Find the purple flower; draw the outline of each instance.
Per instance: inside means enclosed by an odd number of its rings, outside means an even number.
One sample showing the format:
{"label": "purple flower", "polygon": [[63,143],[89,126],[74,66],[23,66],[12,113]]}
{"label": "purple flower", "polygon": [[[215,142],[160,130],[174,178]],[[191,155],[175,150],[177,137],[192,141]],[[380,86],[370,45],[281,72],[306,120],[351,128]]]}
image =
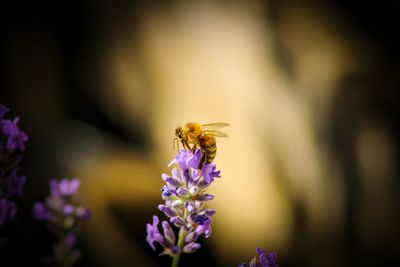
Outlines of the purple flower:
{"label": "purple flower", "polygon": [[20,197],[22,196],[23,191],[23,187],[26,181],[26,177],[24,176],[19,176],[18,174],[19,168],[15,168],[4,180],[4,186],[6,194],[8,197],[16,195]]}
{"label": "purple flower", "polygon": [[[193,155],[194,156],[189,157],[188,161],[187,162],[188,167],[192,168],[193,169],[198,169],[198,167],[202,158],[203,154],[202,150],[198,149]],[[187,155],[189,154],[187,153],[185,153],[186,151],[183,153]]]}
{"label": "purple flower", "polygon": [[[63,222],[63,221],[73,219],[75,223],[73,225],[78,224],[90,218],[90,211],[80,205],[79,196],[78,196],[80,185],[80,180],[76,178],[72,179],[63,179],[60,181],[53,179],[49,182],[50,192],[50,196],[43,202],[37,202],[34,206],[34,216],[39,220],[44,220],[56,223],[59,221]],[[56,217],[58,221],[53,221]],[[66,225],[62,224],[62,228]]]}
{"label": "purple flower", "polygon": [[191,243],[190,243],[184,246],[183,251],[186,253],[192,253],[199,249],[200,249],[201,245],[198,243],[193,242]]}
{"label": "purple flower", "polygon": [[7,221],[8,221],[15,218],[17,210],[17,207],[15,203],[7,200],[8,199],[0,199],[0,227],[3,227]]}
{"label": "purple flower", "polygon": [[208,219],[202,222],[202,224],[199,224],[195,231],[198,237],[199,236],[203,234],[204,234],[206,238],[210,237],[212,232],[211,224],[213,219],[209,218]]}
{"label": "purple flower", "polygon": [[180,248],[174,245],[176,239],[173,231],[171,227],[167,221],[162,221],[163,234],[159,231],[158,226],[159,220],[157,216],[153,216],[153,224],[147,224],[147,235],[146,240],[153,250],[157,250],[154,243],[159,243],[164,249],[163,254],[167,254],[172,256],[180,253]]}
{"label": "purple flower", "polygon": [[75,210],[75,209],[74,205],[70,204],[66,204],[63,208],[63,212],[65,216],[69,216],[73,215],[73,214]]}
{"label": "purple flower", "polygon": [[3,120],[2,125],[2,131],[5,136],[6,136],[7,140],[6,146],[9,151],[11,152],[17,149],[21,151],[25,151],[25,144],[24,144],[28,139],[28,138],[25,132],[21,131],[18,126],[19,118],[17,117],[13,120]]}
{"label": "purple flower", "polygon": [[68,179],[64,179],[60,181],[58,181],[54,179],[50,181],[50,184],[51,194],[55,196],[62,197],[71,197],[77,194],[79,190],[80,186],[80,180],[75,178],[75,179],[70,180]]}
{"label": "purple flower", "polygon": [[171,195],[175,194],[176,189],[175,191],[175,189],[170,187],[166,185],[161,189],[162,193],[162,196],[167,198],[173,196]]}
{"label": "purple flower", "polygon": [[63,179],[60,181],[53,179],[49,182],[50,194],[44,202],[36,202],[33,209],[34,219],[46,221],[50,228],[59,239],[54,248],[54,252],[52,256],[47,258],[47,262],[57,265],[62,265],[71,262],[75,262],[80,254],[79,250],[74,249],[76,242],[78,233],[83,222],[87,221],[92,216],[89,210],[80,205],[80,201],[78,196],[80,185],[80,180],[76,178],[74,179]]}
{"label": "purple flower", "polygon": [[214,178],[220,178],[220,171],[215,171],[215,165],[213,164],[206,164],[203,168],[203,174],[205,182],[209,184],[210,183],[214,181]]}
{"label": "purple flower", "polygon": [[146,240],[152,248],[154,250],[156,250],[154,243],[154,242],[158,242],[161,243],[163,239],[162,235],[161,234],[158,229],[158,225],[159,221],[158,217],[154,215],[153,218],[153,223],[151,224],[147,224],[147,236]]}
{"label": "purple flower", "polygon": [[53,221],[55,217],[53,213],[41,202],[36,202],[34,205],[34,212],[33,210],[34,218],[37,220]]}
{"label": "purple flower", "polygon": [[258,258],[257,256],[251,259],[251,260],[248,266],[245,262],[241,264],[237,267],[248,267],[246,266],[253,267],[279,267],[278,263],[277,262],[277,254],[276,252],[272,252],[267,255],[265,250],[263,250],[260,248],[256,248],[256,251],[258,255]]}
{"label": "purple flower", "polygon": [[21,152],[25,150],[25,143],[28,138],[25,132],[19,129],[18,125],[19,119],[18,117],[12,120],[3,118],[9,110],[9,109],[0,103],[0,199],[1,203],[0,208],[0,228],[2,228],[8,220],[13,219],[16,215],[17,208],[15,203],[10,199],[15,196],[21,197],[23,193],[23,188],[27,178],[18,174],[19,170],[18,164],[19,164],[22,158]]}
{"label": "purple flower", "polygon": [[[147,224],[147,241],[152,249],[156,249],[155,243],[160,244],[164,249],[163,254],[167,254],[174,257],[182,253],[193,253],[201,247],[196,241],[203,234],[207,239],[212,234],[212,217],[215,213],[215,210],[205,209],[205,202],[214,199],[213,195],[206,193],[206,191],[213,181],[220,176],[220,171],[217,171],[214,163],[205,164],[201,169],[199,168],[203,153],[200,149],[192,153],[191,151],[181,150],[171,162],[168,166],[175,165],[170,174],[162,174],[161,176],[165,184],[161,190],[161,195],[165,203],[158,206],[159,210],[163,212],[169,219],[169,222],[165,221],[162,222],[163,234],[159,231],[158,226],[159,220],[157,216],[153,216],[153,224]],[[179,238],[176,240],[174,231],[171,225],[179,228]]]}

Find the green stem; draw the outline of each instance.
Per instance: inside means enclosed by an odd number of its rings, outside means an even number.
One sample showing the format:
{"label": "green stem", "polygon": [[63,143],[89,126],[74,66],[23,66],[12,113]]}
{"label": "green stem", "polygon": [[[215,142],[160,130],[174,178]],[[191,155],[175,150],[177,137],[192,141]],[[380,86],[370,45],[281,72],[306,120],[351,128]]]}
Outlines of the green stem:
{"label": "green stem", "polygon": [[[184,246],[186,236],[187,234],[186,230],[183,229],[185,228],[181,228],[179,232],[178,242],[177,245],[179,249],[179,253],[174,256],[173,258],[171,267],[178,267],[181,253],[183,249],[183,244]],[[184,213],[184,220],[186,221],[188,214],[188,212],[185,208]]]}
{"label": "green stem", "polygon": [[180,252],[173,257],[173,259],[171,267],[178,267],[180,258],[181,252],[182,251],[185,239],[187,233],[186,232],[182,227],[179,233],[178,244],[176,245],[180,248]]}

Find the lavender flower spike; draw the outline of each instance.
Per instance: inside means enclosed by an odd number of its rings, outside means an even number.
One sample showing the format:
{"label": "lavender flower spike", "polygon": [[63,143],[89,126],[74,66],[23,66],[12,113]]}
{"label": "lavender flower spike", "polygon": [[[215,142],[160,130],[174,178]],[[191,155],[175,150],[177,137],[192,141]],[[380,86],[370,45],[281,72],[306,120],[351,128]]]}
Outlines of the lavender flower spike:
{"label": "lavender flower spike", "polygon": [[[202,150],[198,150],[193,153],[182,149],[168,166],[176,165],[171,171],[171,175],[166,174],[162,174],[162,178],[165,183],[161,190],[161,195],[165,203],[158,206],[160,211],[164,213],[170,222],[162,221],[163,235],[158,229],[159,218],[154,215],[152,224],[147,224],[147,241],[153,250],[155,250],[155,244],[159,244],[164,249],[162,253],[173,257],[172,266],[177,267],[181,253],[193,253],[201,247],[196,241],[202,234],[207,238],[212,234],[212,218],[215,213],[215,210],[205,208],[205,202],[212,200],[214,196],[205,192],[216,178],[220,178],[220,171],[216,171],[215,164],[211,163],[205,165],[199,169],[201,159],[203,154]],[[178,239],[176,240],[174,231],[171,225],[179,229]]]}
{"label": "lavender flower spike", "polygon": [[267,255],[265,251],[259,248],[256,248],[257,253],[258,257],[257,256],[251,259],[251,260],[248,266],[245,262],[241,264],[237,267],[279,267],[279,266],[277,262],[277,254],[276,252],[272,252]]}
{"label": "lavender flower spike", "polygon": [[21,197],[23,193],[23,188],[27,177],[19,175],[19,164],[22,159],[22,153],[25,149],[25,143],[28,138],[25,132],[18,127],[19,118],[17,117],[12,120],[3,117],[8,113],[9,109],[0,103],[0,231],[5,226],[8,221],[14,219],[16,216],[17,210],[17,206],[13,199],[15,197]]}
{"label": "lavender flower spike", "polygon": [[50,188],[50,196],[43,202],[36,202],[33,211],[35,219],[46,221],[49,229],[58,238],[58,242],[53,246],[53,255],[46,258],[45,263],[49,265],[66,266],[71,266],[76,263],[80,256],[80,251],[75,248],[78,233],[83,222],[87,221],[91,216],[90,211],[82,206],[81,206],[78,194],[80,186],[80,180],[75,178],[76,179],[64,179],[60,181],[54,179],[49,182]]}

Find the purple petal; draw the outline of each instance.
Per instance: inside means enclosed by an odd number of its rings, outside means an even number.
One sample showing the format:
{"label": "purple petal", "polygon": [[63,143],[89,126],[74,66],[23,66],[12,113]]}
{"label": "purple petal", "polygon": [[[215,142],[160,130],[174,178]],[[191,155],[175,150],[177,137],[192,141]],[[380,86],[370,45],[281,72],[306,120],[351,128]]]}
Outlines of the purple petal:
{"label": "purple petal", "polygon": [[192,168],[193,169],[198,169],[201,159],[203,154],[201,149],[198,149],[194,154],[188,161],[188,167]]}
{"label": "purple petal", "polygon": [[216,214],[216,210],[212,209],[207,209],[205,212],[205,214],[209,215],[207,216],[212,216]]}
{"label": "purple petal", "polygon": [[189,201],[185,203],[185,207],[186,209],[189,213],[190,214],[194,212],[195,212],[196,208],[195,210],[195,206],[193,202]]}
{"label": "purple petal", "polygon": [[76,178],[75,178],[71,180],[67,179],[64,179],[59,182],[58,187],[59,191],[62,196],[72,196],[76,194],[79,189],[80,185],[80,180]]}
{"label": "purple petal", "polygon": [[220,176],[220,171],[215,171],[215,164],[210,164],[212,163],[204,165],[202,172],[204,179],[204,181],[208,184],[209,184],[214,181],[214,178],[219,178]]}
{"label": "purple petal", "polygon": [[56,179],[52,179],[49,181],[49,185],[51,192],[52,195],[60,195],[60,193],[58,189],[58,180]]}
{"label": "purple petal", "polygon": [[151,224],[147,224],[147,235],[146,240],[153,250],[156,250],[154,243],[155,242],[159,242],[163,240],[162,236],[159,231],[157,227],[158,227],[159,220],[157,216],[154,215],[153,218],[153,223]]}
{"label": "purple petal", "polygon": [[191,156],[191,153],[185,150],[181,150],[177,155],[175,159],[176,159],[176,163],[178,163],[178,164],[182,170],[184,170],[188,169],[188,161]]}
{"label": "purple petal", "polygon": [[196,233],[200,236],[202,234],[204,234],[207,239],[212,234],[211,223],[212,222],[211,219],[206,221],[201,225],[199,225],[196,229]]}
{"label": "purple petal", "polygon": [[179,197],[185,197],[189,195],[189,190],[183,187],[179,187],[177,191],[176,192]]}
{"label": "purple petal", "polygon": [[68,205],[65,205],[63,209],[63,213],[67,216],[72,215],[75,209],[76,208],[72,205],[70,204],[66,204]]}
{"label": "purple petal", "polygon": [[174,244],[176,239],[175,236],[175,234],[173,230],[167,221],[163,221],[162,224],[164,235],[167,240],[171,243]]}
{"label": "purple petal", "polygon": [[184,227],[185,225],[185,221],[181,218],[179,216],[175,216],[175,217],[170,218],[170,222],[174,224],[175,226],[180,227]]}
{"label": "purple petal", "polygon": [[190,243],[185,246],[184,245],[183,251],[186,253],[192,253],[199,249],[200,249],[201,245],[198,243],[193,242],[191,243]]}
{"label": "purple petal", "polygon": [[214,199],[214,196],[210,194],[205,194],[201,195],[198,199],[198,200],[203,201],[208,201]]}
{"label": "purple petal", "polygon": [[268,255],[268,263],[267,267],[278,267],[277,258],[277,253],[275,252],[270,252]]}
{"label": "purple petal", "polygon": [[190,180],[192,180],[191,178],[189,169],[184,169],[186,170],[182,170],[182,176],[181,174],[183,184],[187,185]]}
{"label": "purple petal", "polygon": [[41,202],[36,202],[34,205],[33,213],[36,220],[46,220],[48,216],[48,211],[44,204]]}
{"label": "purple petal", "polygon": [[201,171],[196,169],[192,169],[191,176],[191,180],[189,182],[193,184],[197,184],[196,181],[198,181],[201,176]]}
{"label": "purple petal", "polygon": [[267,261],[267,256],[265,250],[261,250],[263,249],[257,247],[256,250],[256,251],[259,256],[261,267],[268,267],[267,264],[268,264]]}
{"label": "purple petal", "polygon": [[166,174],[162,174],[162,178],[170,187],[177,188],[182,185],[181,184],[181,183],[177,178],[169,176]]}
{"label": "purple petal", "polygon": [[187,243],[190,243],[196,241],[198,237],[198,233],[197,235],[196,231],[192,231],[194,232],[190,232],[189,235],[188,233],[185,239],[186,244]]}
{"label": "purple petal", "polygon": [[202,225],[206,222],[210,220],[210,218],[205,214],[192,214],[190,217],[190,218],[193,222],[197,224]]}
{"label": "purple petal", "polygon": [[160,204],[159,206],[158,204],[158,209],[163,212],[166,216],[171,218],[172,217],[177,216],[177,212],[172,209],[166,205],[162,204]]}
{"label": "purple petal", "polygon": [[168,198],[175,194],[176,192],[176,190],[175,189],[170,187],[166,185],[165,184],[161,190],[162,192],[162,196],[166,198]]}

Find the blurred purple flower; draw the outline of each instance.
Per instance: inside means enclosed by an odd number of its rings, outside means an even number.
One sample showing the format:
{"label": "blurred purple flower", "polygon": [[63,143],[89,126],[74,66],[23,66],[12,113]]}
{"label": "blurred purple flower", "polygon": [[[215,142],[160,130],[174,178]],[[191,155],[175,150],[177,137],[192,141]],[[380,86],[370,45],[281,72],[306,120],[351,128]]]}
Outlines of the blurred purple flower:
{"label": "blurred purple flower", "polygon": [[34,205],[34,218],[37,220],[43,220],[50,221],[54,220],[54,218],[53,213],[48,210],[44,204],[45,203],[40,202],[36,202]]}
{"label": "blurred purple flower", "polygon": [[76,195],[79,190],[80,186],[80,180],[78,179],[74,179],[70,180],[68,179],[64,179],[60,181],[54,179],[52,180],[51,180],[49,184],[50,184],[51,194],[58,197],[72,197]]}
{"label": "blurred purple flower", "polygon": [[277,262],[277,254],[276,252],[272,252],[267,255],[265,250],[263,250],[260,248],[256,248],[256,251],[258,255],[251,259],[251,260],[248,266],[245,262],[241,264],[237,267],[279,267],[278,263]]}
{"label": "blurred purple flower", "polygon": [[23,188],[27,177],[18,175],[19,169],[18,165],[22,158],[21,152],[25,151],[25,143],[28,138],[25,132],[22,131],[18,126],[19,119],[18,117],[12,120],[3,118],[9,110],[8,108],[1,104],[0,105],[0,199],[1,203],[0,208],[0,229],[5,225],[8,220],[12,219],[16,216],[17,208],[16,204],[10,199],[15,196],[21,197],[23,193]]}
{"label": "blurred purple flower", "polygon": [[18,174],[19,168],[16,168],[11,171],[11,173],[5,178],[4,182],[5,192],[6,192],[8,197],[11,196],[17,195],[17,196],[21,197],[23,193],[23,185],[24,187],[26,181],[26,177],[24,176],[19,176]]}
{"label": "blurred purple flower", "polygon": [[18,126],[19,118],[17,117],[13,120],[3,120],[2,125],[2,132],[7,139],[6,146],[7,149],[11,152],[17,149],[21,151],[25,151],[25,144],[24,144],[28,139],[28,137],[25,132],[20,130]]}
{"label": "blurred purple flower", "polygon": [[15,218],[17,210],[16,204],[15,203],[3,198],[4,199],[0,199],[0,228],[4,226],[6,222],[10,220]]}
{"label": "blurred purple flower", "polygon": [[80,205],[79,195],[80,184],[80,180],[76,178],[74,179],[63,179],[60,181],[53,179],[49,182],[50,194],[44,202],[35,202],[33,210],[34,219],[46,221],[49,226],[49,230],[53,231],[53,234],[59,238],[58,242],[54,245],[52,257],[46,257],[46,262],[58,265],[69,266],[74,264],[79,258],[80,252],[74,248],[76,243],[77,235],[83,222],[87,221],[92,216],[89,210]]}

